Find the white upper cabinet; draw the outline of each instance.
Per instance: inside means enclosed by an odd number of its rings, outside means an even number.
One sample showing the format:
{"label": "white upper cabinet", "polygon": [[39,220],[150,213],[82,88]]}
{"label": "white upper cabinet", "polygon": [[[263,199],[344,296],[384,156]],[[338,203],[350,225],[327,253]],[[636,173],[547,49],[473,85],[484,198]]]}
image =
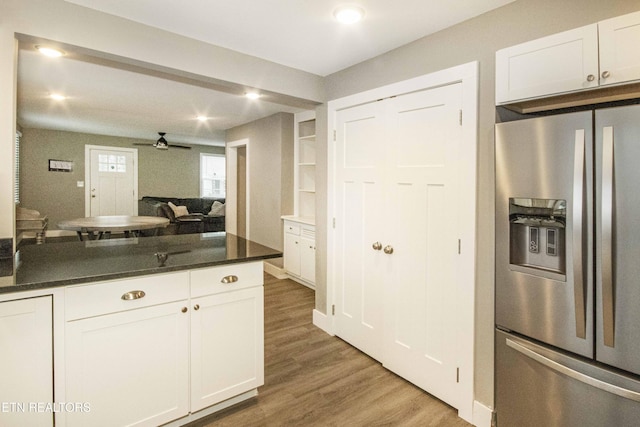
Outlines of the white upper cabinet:
{"label": "white upper cabinet", "polygon": [[640,12],[630,14],[604,21],[598,23],[600,50],[600,84],[611,84],[640,79]]}
{"label": "white upper cabinet", "polygon": [[500,104],[599,87],[606,85],[640,79],[640,51],[636,48],[640,43],[640,11],[542,38],[507,48],[496,52],[496,103]]}

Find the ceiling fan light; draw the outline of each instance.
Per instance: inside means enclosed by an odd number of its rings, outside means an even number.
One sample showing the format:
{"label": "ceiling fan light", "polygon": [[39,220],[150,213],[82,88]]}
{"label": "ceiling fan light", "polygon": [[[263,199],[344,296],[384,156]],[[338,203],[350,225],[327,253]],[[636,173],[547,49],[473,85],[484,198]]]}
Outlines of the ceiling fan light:
{"label": "ceiling fan light", "polygon": [[65,55],[65,52],[59,49],[54,48],[45,46],[37,45],[34,47],[41,53],[46,56],[53,57],[59,57]]}
{"label": "ceiling fan light", "polygon": [[164,150],[168,149],[168,143],[166,139],[164,138],[165,132],[159,132],[157,133],[161,136],[160,137],[153,145],[155,148],[160,149],[164,149]]}
{"label": "ceiling fan light", "polygon": [[360,21],[364,16],[365,12],[361,7],[355,6],[341,6],[334,10],[334,16],[337,21],[343,24],[351,25]]}

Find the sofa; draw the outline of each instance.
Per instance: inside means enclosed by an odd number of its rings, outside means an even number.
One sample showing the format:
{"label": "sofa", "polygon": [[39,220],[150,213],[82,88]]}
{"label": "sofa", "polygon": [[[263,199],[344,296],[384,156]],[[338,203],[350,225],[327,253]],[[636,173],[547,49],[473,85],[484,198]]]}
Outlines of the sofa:
{"label": "sofa", "polygon": [[164,197],[144,196],[138,202],[138,215],[145,216],[157,216],[169,218],[170,222],[168,227],[158,230],[158,235],[173,234],[182,234],[225,231],[225,198],[184,198]]}

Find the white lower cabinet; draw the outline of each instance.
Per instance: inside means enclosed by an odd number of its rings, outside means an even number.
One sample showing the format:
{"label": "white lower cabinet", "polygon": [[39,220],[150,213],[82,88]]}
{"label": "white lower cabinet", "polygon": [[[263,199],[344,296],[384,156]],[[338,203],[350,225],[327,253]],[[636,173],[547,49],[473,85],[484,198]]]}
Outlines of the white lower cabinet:
{"label": "white lower cabinet", "polygon": [[190,414],[257,388],[264,383],[264,363],[262,262],[252,262],[66,288],[65,300],[65,401],[86,403],[89,410],[66,414],[66,426],[156,426],[183,418],[185,423],[194,419]]}
{"label": "white lower cabinet", "polygon": [[187,300],[68,322],[66,328],[66,401],[87,403],[89,411],[77,411],[67,414],[67,426],[156,426],[188,414],[189,360],[189,311],[181,312],[187,305]]}
{"label": "white lower cabinet", "polygon": [[0,302],[0,426],[15,426],[24,427],[53,426],[53,411],[46,411],[45,405],[53,402],[52,305],[52,296],[39,297]]}
{"label": "white lower cabinet", "polygon": [[191,411],[194,412],[255,388],[264,383],[263,286],[257,286],[246,289],[192,299],[191,360]]}
{"label": "white lower cabinet", "polygon": [[288,275],[294,279],[312,288],[315,286],[315,254],[316,250],[315,239],[315,226],[307,223],[300,223],[289,219],[285,219],[284,226],[284,267]]}

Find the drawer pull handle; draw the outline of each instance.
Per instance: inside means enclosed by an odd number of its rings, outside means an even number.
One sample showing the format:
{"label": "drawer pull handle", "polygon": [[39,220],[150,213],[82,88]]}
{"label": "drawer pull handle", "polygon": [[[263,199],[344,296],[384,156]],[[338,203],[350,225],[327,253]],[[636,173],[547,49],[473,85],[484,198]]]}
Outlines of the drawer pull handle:
{"label": "drawer pull handle", "polygon": [[136,300],[144,297],[146,294],[144,291],[140,290],[134,290],[136,291],[131,291],[126,293],[122,295],[121,299],[124,300]]}
{"label": "drawer pull handle", "polygon": [[221,283],[226,284],[228,284],[233,283],[238,281],[238,277],[234,275],[230,275],[222,278]]}

